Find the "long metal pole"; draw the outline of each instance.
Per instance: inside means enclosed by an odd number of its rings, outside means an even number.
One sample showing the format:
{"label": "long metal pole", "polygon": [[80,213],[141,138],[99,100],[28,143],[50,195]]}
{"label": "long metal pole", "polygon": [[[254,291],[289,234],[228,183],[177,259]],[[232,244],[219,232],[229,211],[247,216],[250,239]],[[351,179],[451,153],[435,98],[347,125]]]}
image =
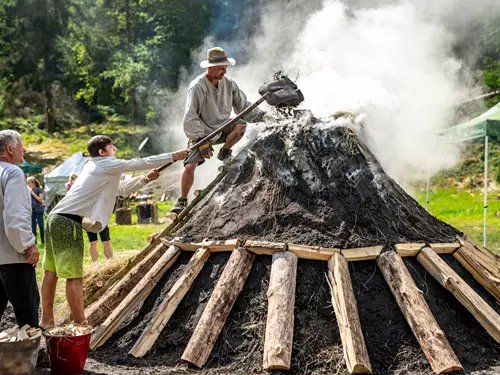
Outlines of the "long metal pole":
{"label": "long metal pole", "polygon": [[483,246],[486,247],[486,242],[487,220],[487,215],[488,201],[487,197],[488,189],[488,137],[486,134],[485,139],[485,148],[484,153],[485,151],[484,164],[484,212],[483,235]]}

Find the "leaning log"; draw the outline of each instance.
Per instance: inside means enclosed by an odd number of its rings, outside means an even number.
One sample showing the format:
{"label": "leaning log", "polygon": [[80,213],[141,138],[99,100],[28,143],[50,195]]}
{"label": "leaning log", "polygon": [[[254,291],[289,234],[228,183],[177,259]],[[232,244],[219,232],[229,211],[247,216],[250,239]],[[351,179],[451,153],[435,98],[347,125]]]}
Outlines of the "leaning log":
{"label": "leaning log", "polygon": [[445,288],[453,293],[458,300],[468,310],[497,342],[500,342],[500,316],[443,260],[429,247],[424,247],[417,257],[418,260],[431,275]]}
{"label": "leaning log", "polygon": [[392,251],[388,251],[381,254],[377,259],[377,263],[381,271],[408,323],[435,373],[444,373],[454,371],[463,371],[463,367],[453,351],[444,333],[439,326],[431,312],[423,296],[422,291],[418,289],[402,259],[398,254]]}
{"label": "leaning log", "polygon": [[453,254],[456,259],[472,274],[472,276],[500,302],[500,279],[496,278],[485,268],[478,262],[463,248],[459,248],[458,251],[454,252]]}
{"label": "leaning log", "polygon": [[467,237],[463,238],[459,236],[459,241],[462,246],[463,251],[469,254],[471,258],[480,264],[485,268],[496,278],[500,279],[500,256],[496,255],[489,251],[485,248],[475,243]]}
{"label": "leaning log", "polygon": [[349,273],[348,263],[344,257],[337,252],[329,259],[328,264],[329,271],[327,275],[332,295],[332,302],[337,320],[343,347],[344,357],[348,371],[352,374],[358,374],[371,373],[371,366],[361,327],[355,298]]}
{"label": "leaning log", "polygon": [[181,250],[175,246],[171,246],[161,257],[158,261],[140,281],[127,296],[108,317],[96,330],[92,336],[89,349],[94,350],[104,344],[126,319],[138,309],[166,272],[173,264],[178,257]]}
{"label": "leaning log", "polygon": [[129,354],[135,357],[142,357],[149,351],[168,322],[175,311],[180,302],[190,289],[192,284],[203,267],[210,254],[209,250],[205,248],[199,248],[193,255],[183,272],[164,298],[162,302],[158,307],[154,316],[148,324],[139,338],[129,352]]}
{"label": "leaning log", "polygon": [[102,323],[120,303],[140,281],[160,258],[167,248],[161,242],[156,248],[124,277],[110,289],[98,300],[88,307],[85,311],[86,318],[89,324],[90,325],[95,327]]}
{"label": "leaning log", "polygon": [[252,267],[255,255],[244,248],[240,247],[233,250],[230,258],[221,275],[206,307],[182,356],[182,360],[201,368],[208,359],[237,297],[241,291]]}
{"label": "leaning log", "polygon": [[286,252],[278,252],[273,254],[269,287],[267,292],[268,300],[268,311],[265,338],[263,360],[263,366],[264,370],[270,370],[279,369],[286,370],[290,369],[291,361],[293,338],[295,292],[297,265],[298,257],[292,252],[284,251]]}

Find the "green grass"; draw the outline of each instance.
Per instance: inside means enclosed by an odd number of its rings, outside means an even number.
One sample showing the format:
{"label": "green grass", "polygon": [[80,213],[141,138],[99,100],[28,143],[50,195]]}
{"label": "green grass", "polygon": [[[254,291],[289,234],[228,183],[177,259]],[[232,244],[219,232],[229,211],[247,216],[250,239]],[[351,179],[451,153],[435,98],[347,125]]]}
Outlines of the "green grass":
{"label": "green grass", "polygon": [[[462,231],[476,241],[481,244],[483,243],[483,198],[482,191],[478,190],[468,191],[458,191],[453,189],[430,190],[430,195],[429,212],[433,215]],[[488,200],[487,225],[487,248],[500,254],[500,199],[497,198],[498,193],[488,193]],[[415,199],[425,208],[425,190],[415,194]]]}
{"label": "green grass", "polygon": [[[114,213],[110,221],[110,233],[114,254],[124,260],[136,254],[148,244],[147,240],[147,236],[153,233],[158,232],[165,228],[167,224],[137,224],[137,217],[134,206],[131,206],[133,214],[132,217],[132,225],[119,225],[115,224],[115,216]],[[64,315],[62,311],[66,310],[67,306],[65,294],[65,280],[59,280],[56,292],[55,302],[56,320],[58,324],[57,317]],[[89,244],[87,235],[84,233],[85,254],[84,261],[84,271],[87,272],[92,268],[92,261],[88,252]],[[173,205],[173,202],[158,202],[158,217],[162,218],[168,213]],[[43,276],[43,271],[41,265],[41,261],[43,258],[44,248],[39,246],[40,256],[40,262],[37,268],[37,279],[40,287]],[[99,263],[107,262],[102,251],[102,246],[99,239],[98,245],[99,249]],[[39,245],[41,240],[38,240]]]}

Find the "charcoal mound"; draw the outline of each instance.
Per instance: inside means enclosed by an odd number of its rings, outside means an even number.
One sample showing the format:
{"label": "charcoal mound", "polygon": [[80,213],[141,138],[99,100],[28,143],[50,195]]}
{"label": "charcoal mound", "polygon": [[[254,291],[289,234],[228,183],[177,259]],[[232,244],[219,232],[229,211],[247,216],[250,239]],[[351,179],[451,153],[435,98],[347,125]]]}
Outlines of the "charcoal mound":
{"label": "charcoal mound", "polygon": [[427,243],[454,242],[458,231],[429,214],[392,179],[385,172],[375,157],[349,127],[340,126],[329,120],[323,121],[308,115],[285,123],[268,127],[252,144],[239,154],[227,176],[204,205],[176,235],[195,242],[205,239],[228,239],[233,238],[288,242],[327,247],[351,248],[394,243],[422,242]]}

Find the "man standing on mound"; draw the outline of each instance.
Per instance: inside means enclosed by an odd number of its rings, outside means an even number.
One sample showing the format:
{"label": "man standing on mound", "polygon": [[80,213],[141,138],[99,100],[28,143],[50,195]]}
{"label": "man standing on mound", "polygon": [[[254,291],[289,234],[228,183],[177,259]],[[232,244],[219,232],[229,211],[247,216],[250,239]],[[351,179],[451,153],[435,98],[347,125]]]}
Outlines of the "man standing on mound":
{"label": "man standing on mound", "polygon": [[160,174],[154,169],[145,175],[121,181],[121,173],[157,168],[174,160],[181,160],[188,156],[189,151],[185,150],[153,156],[141,159],[126,160],[116,159],[116,148],[109,136],[99,135],[90,139],[87,146],[91,158],[85,165],[81,173],[65,196],[49,214],[46,225],[46,249],[43,261],[44,276],[42,284],[42,316],[40,327],[45,328],[54,327],[53,305],[58,278],[66,278],[66,296],[74,322],[80,324],[86,324],[84,313],[84,303],[82,286],[84,247],[82,228],[93,233],[98,233],[108,225],[117,195],[125,196],[144,187],[147,183],[158,178]]}
{"label": "man standing on mound", "polygon": [[[184,131],[188,139],[188,148],[222,126],[230,117],[232,109],[237,114],[241,113],[244,109],[251,105],[244,94],[233,80],[225,76],[228,65],[235,66],[235,60],[227,57],[224,50],[218,46],[207,50],[207,60],[200,62],[200,68],[206,68],[206,71],[191,82],[188,91],[186,109],[183,122]],[[237,123],[212,139],[190,155],[184,162],[184,168],[181,179],[181,195],[171,212],[178,214],[187,206],[187,196],[193,184],[196,167],[204,163],[204,159],[208,159],[214,154],[212,144],[224,144],[216,157],[223,162],[233,154],[231,148],[244,136],[246,125],[245,121],[260,121],[265,118],[271,116],[256,108]]]}

